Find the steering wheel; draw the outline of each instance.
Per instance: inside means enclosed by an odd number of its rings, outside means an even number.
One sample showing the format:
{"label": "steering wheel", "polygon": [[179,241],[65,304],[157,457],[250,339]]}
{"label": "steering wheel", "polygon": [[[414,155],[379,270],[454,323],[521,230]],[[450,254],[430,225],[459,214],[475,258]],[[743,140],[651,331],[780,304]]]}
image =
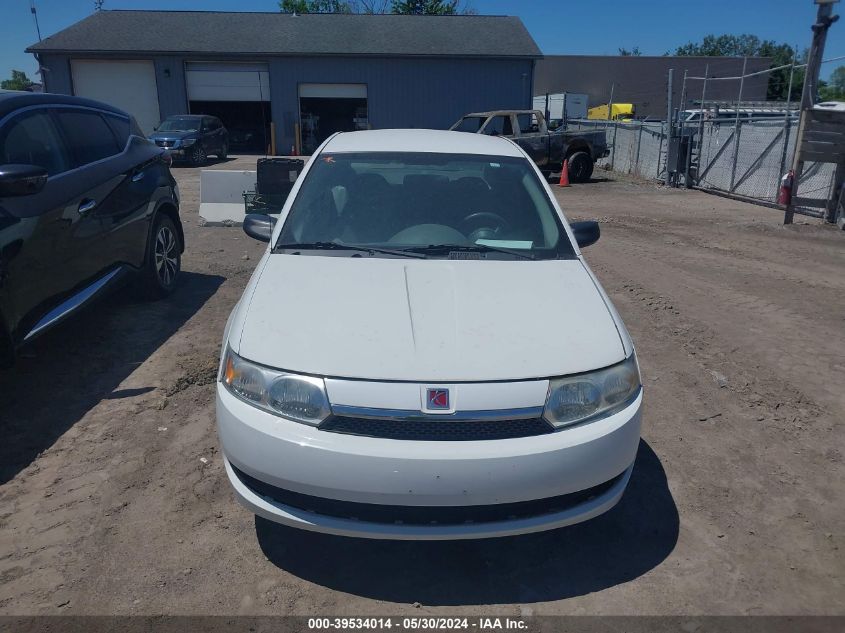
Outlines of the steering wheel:
{"label": "steering wheel", "polygon": [[498,233],[508,228],[509,224],[503,217],[495,213],[485,211],[470,214],[463,218],[462,225],[469,238],[472,243],[479,239],[494,239]]}

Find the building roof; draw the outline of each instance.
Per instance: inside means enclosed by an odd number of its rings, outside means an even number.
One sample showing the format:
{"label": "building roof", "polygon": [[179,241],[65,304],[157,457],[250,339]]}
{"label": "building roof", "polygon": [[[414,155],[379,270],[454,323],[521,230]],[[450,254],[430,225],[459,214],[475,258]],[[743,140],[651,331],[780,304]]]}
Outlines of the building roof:
{"label": "building roof", "polygon": [[126,11],[102,10],[30,47],[26,52],[111,53],[185,53],[245,55],[333,55],[507,57],[540,58],[542,54],[520,19],[512,16],[420,16],[402,15],[249,13],[178,11]]}

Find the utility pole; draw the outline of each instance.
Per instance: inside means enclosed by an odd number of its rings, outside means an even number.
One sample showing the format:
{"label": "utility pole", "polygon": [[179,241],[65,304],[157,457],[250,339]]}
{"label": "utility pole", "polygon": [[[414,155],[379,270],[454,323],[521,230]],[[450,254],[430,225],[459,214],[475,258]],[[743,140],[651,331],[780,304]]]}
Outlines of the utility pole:
{"label": "utility pole", "polygon": [[813,36],[809,53],[800,107],[800,118],[793,160],[793,181],[791,202],[786,207],[784,219],[784,224],[792,224],[794,216],[794,206],[792,202],[796,199],[800,180],[805,162],[801,158],[801,146],[808,117],[808,111],[813,107],[817,92],[819,77],[828,28],[840,17],[833,15],[833,5],[840,0],[814,0],[818,6],[816,22],[811,27]]}
{"label": "utility pole", "polygon": [[35,0],[30,0],[30,8],[32,13],[36,28],[38,39],[40,43],[42,40],[39,23],[38,24],[37,10],[36,12]]}
{"label": "utility pole", "polygon": [[[608,105],[608,120],[612,120],[613,118],[612,112],[614,95],[615,83],[611,83],[610,98]],[[607,127],[607,122],[605,127]]]}
{"label": "utility pole", "polygon": [[672,89],[673,91],[673,69],[670,68],[668,72],[667,101],[666,136],[667,140],[666,153],[666,164],[665,185],[669,186],[671,182],[671,175],[669,161],[669,157],[671,153],[671,145],[673,122]]}

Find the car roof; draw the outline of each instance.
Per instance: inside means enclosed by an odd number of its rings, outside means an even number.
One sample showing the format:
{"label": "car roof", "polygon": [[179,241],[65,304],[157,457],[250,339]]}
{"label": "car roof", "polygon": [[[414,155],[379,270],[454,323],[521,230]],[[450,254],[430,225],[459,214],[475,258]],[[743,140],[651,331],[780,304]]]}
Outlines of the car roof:
{"label": "car roof", "polygon": [[77,105],[87,107],[91,107],[129,117],[126,112],[101,102],[74,96],[45,93],[34,93],[23,91],[0,91],[0,117],[20,108],[30,106],[55,104],[60,105]]}
{"label": "car roof", "polygon": [[523,154],[516,144],[504,138],[463,132],[420,129],[383,129],[340,133],[331,138],[322,151],[333,153],[368,152],[418,152],[460,154],[473,154],[499,156],[523,157]]}
{"label": "car roof", "polygon": [[190,119],[211,118],[215,118],[210,115],[190,114],[182,114],[178,115],[172,115],[168,116],[165,120],[172,119]]}

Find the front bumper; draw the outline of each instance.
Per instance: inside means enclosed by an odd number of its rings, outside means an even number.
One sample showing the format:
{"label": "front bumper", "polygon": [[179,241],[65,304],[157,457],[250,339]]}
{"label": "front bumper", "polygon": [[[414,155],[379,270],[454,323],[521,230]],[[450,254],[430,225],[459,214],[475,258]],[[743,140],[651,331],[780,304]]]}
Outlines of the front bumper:
{"label": "front bumper", "polygon": [[[354,436],[328,432],[270,415],[235,398],[217,383],[217,422],[227,473],[240,502],[259,516],[293,527],[339,535],[391,539],[450,539],[495,537],[553,529],[586,520],[611,509],[620,499],[630,476],[639,441],[642,393],[626,409],[600,420],[545,435],[502,440],[459,442],[408,441]],[[462,517],[460,508],[478,508],[482,521],[407,521],[408,509],[420,508],[409,516],[427,516],[424,512],[444,508],[445,515]],[[491,519],[497,506],[505,510],[505,518]],[[354,518],[357,503],[365,520]],[[329,510],[334,500],[343,511]],[[395,507],[397,519],[391,522],[391,507]]]}

